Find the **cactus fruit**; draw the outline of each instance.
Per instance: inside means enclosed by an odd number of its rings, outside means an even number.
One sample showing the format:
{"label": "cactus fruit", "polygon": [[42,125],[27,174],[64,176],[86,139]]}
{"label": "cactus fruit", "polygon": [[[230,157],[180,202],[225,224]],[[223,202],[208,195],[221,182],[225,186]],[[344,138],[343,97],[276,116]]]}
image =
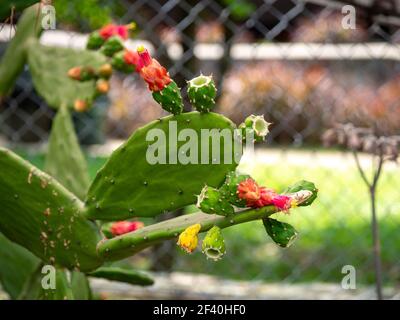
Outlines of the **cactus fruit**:
{"label": "cactus fruit", "polygon": [[105,40],[100,34],[99,31],[94,31],[89,35],[86,47],[89,50],[96,50],[100,49],[103,44],[104,44]]}
{"label": "cactus fruit", "polygon": [[202,243],[202,252],[209,258],[215,261],[220,260],[226,252],[225,243],[224,239],[222,235],[220,227],[214,226],[207,233]]}
{"label": "cactus fruit", "polygon": [[68,108],[64,107],[61,107],[53,121],[52,129],[50,134],[45,166],[45,170],[60,182],[69,190],[73,192],[81,199],[83,199],[88,189],[90,182],[86,160],[80,148],[79,144]]}
{"label": "cactus fruit", "polygon": [[163,109],[175,115],[182,113],[183,109],[183,102],[181,94],[180,89],[174,81],[173,81],[163,89],[159,91],[153,91],[152,95],[155,101],[156,101],[161,105]]}
{"label": "cactus fruit", "polygon": [[112,65],[108,63],[104,63],[106,64],[101,65],[98,71],[98,76],[101,78],[105,79],[109,79],[111,77],[113,70]]}
{"label": "cactus fruit", "polygon": [[47,263],[62,265],[72,269],[91,270],[97,268],[102,262],[98,257],[96,247],[100,238],[100,234],[95,224],[85,219],[80,213],[83,205],[80,201],[53,178],[26,162],[10,151],[0,148],[0,199],[4,211],[0,216],[0,229],[5,236],[26,248]]}
{"label": "cactus fruit", "polygon": [[212,76],[207,76],[201,75],[188,81],[187,91],[190,102],[195,107],[197,111],[205,113],[211,111],[215,105],[215,100],[217,91]]}
{"label": "cactus fruit", "polygon": [[119,37],[115,36],[112,36],[104,42],[100,49],[101,53],[108,57],[111,57],[118,52],[122,51],[124,48],[124,46],[122,42]]}
{"label": "cactus fruit", "polygon": [[260,142],[265,140],[265,138],[269,132],[269,127],[271,123],[266,122],[263,115],[255,116],[257,115],[249,115],[245,120],[239,127],[243,131],[241,136],[246,137],[247,135],[247,130],[251,130],[254,134],[254,138],[256,142]]}
{"label": "cactus fruit", "polygon": [[82,99],[77,99],[74,101],[74,105],[73,107],[76,112],[85,112],[90,109],[90,104],[86,101]]}
{"label": "cactus fruit", "polygon": [[[226,173],[235,169],[237,165],[233,160],[230,164],[228,159],[234,159],[234,154],[224,153],[226,141],[221,140],[216,146],[221,156],[220,163],[213,163],[213,156],[211,152],[207,155],[207,159],[193,163],[181,163],[179,152],[185,141],[177,141],[175,135],[185,129],[192,129],[199,138],[202,130],[214,129],[231,131],[233,136],[234,125],[229,119],[214,113],[210,113],[202,115],[196,112],[191,112],[175,116],[168,116],[152,122],[134,132],[132,136],[120,147],[113,153],[105,165],[96,176],[87,194],[85,215],[92,219],[113,221],[124,220],[134,217],[153,217],[167,211],[172,211],[187,205],[196,203],[196,194],[200,193],[205,184],[214,187],[218,187],[223,183]],[[161,149],[152,150],[154,138],[148,135],[160,131],[166,142]],[[166,155],[165,161],[151,158],[156,152]],[[200,145],[206,142],[211,142],[211,138],[198,143],[197,150],[198,155],[202,154]]]}
{"label": "cactus fruit", "polygon": [[41,45],[35,41],[30,47],[28,58],[29,68],[35,88],[40,95],[45,99],[49,106],[56,108],[64,105],[72,109],[76,100],[86,101],[90,105],[96,95],[96,87],[94,79],[82,82],[71,79],[68,75],[68,71],[72,68],[78,66],[83,66],[98,70],[106,61],[104,56],[98,52],[86,51],[77,51],[69,48],[53,47],[49,47]]}
{"label": "cactus fruit", "polygon": [[211,214],[226,215],[234,213],[234,209],[221,192],[217,189],[207,186],[205,186],[198,197],[197,203],[197,207],[203,212]]}
{"label": "cactus fruit", "polygon": [[108,93],[109,89],[110,89],[110,85],[108,80],[102,79],[98,79],[96,82],[96,89],[99,94],[104,94]]}
{"label": "cactus fruit", "polygon": [[266,218],[262,220],[266,231],[271,238],[276,243],[280,246],[286,248],[290,246],[294,241],[297,237],[298,233],[293,226],[287,223],[281,222],[275,219],[270,218]]}
{"label": "cactus fruit", "polygon": [[90,67],[81,67],[77,66],[70,69],[67,74],[71,79],[81,81],[86,81],[91,80],[96,78],[96,74],[94,69]]}
{"label": "cactus fruit", "polygon": [[197,247],[198,243],[198,234],[201,228],[201,225],[197,223],[188,227],[179,235],[177,244],[185,251],[188,253],[192,253]]}

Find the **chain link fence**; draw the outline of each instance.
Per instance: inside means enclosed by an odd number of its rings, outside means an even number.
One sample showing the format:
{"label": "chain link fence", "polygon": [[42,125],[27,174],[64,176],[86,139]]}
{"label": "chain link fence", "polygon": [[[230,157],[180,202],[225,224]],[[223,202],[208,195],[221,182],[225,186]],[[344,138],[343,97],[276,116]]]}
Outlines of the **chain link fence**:
{"label": "chain link fence", "polygon": [[[302,236],[290,249],[281,250],[268,241],[261,224],[251,223],[226,230],[227,254],[223,260],[215,263],[208,261],[199,252],[187,257],[170,242],[132,258],[137,265],[156,270],[178,270],[214,274],[221,277],[248,280],[297,282],[310,281],[341,282],[343,265],[354,265],[359,283],[368,284],[374,282],[368,196],[349,153],[341,150],[323,149],[320,138],[322,133],[337,122],[352,122],[359,126],[377,126],[387,133],[400,135],[400,1],[358,1],[204,0],[200,1],[184,0],[122,0],[118,1],[98,1],[99,5],[109,8],[115,23],[137,22],[137,30],[131,46],[146,42],[153,50],[153,54],[167,67],[175,81],[184,88],[186,81],[200,73],[213,74],[218,87],[218,110],[239,124],[249,113],[265,114],[265,118],[273,123],[267,143],[259,148],[253,157],[244,159],[240,168],[266,184],[279,189],[301,177],[315,182],[321,191],[318,202],[310,208],[299,210],[284,218],[295,225]],[[112,80],[112,89],[107,98],[102,98],[88,114],[73,116],[81,143],[87,146],[91,171],[95,173],[115,144],[126,138],[139,126],[164,114],[136,76],[115,75]],[[0,115],[1,141],[40,165],[44,156],[31,150],[46,150],[37,147],[46,143],[54,113],[35,93],[27,70],[19,79],[12,95],[2,103]],[[379,215],[385,285],[398,285],[400,236],[397,231],[400,220],[400,188],[399,169],[395,163],[387,163],[379,191]],[[77,20],[73,25],[58,21],[57,32],[47,30],[41,38],[51,44],[56,36],[60,45],[81,47],[82,33],[89,31],[87,23]],[[370,160],[366,154],[361,161],[366,167]],[[75,1],[69,1],[69,10],[74,10]],[[6,48],[8,42],[1,42],[1,52]]]}

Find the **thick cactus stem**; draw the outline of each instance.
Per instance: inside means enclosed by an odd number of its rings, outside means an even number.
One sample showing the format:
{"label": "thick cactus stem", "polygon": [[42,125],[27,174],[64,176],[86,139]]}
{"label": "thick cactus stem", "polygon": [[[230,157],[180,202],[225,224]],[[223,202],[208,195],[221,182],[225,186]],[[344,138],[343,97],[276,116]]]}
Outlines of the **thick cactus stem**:
{"label": "thick cactus stem", "polygon": [[265,140],[265,138],[269,132],[269,126],[272,124],[264,120],[264,115],[255,116],[257,115],[251,115],[245,119],[244,123],[243,123],[238,127],[243,130],[242,134],[243,138],[247,136],[246,130],[252,130],[254,133],[254,137],[255,141],[260,142]]}
{"label": "thick cactus stem", "polygon": [[215,105],[215,99],[217,91],[212,76],[207,76],[201,75],[195,78],[194,78],[188,82],[187,92],[189,99],[191,103],[196,109],[198,111],[203,113],[211,111]]}
{"label": "thick cactus stem", "polygon": [[298,233],[293,226],[287,223],[281,222],[277,220],[270,218],[264,218],[263,221],[264,226],[268,234],[272,239],[275,243],[282,247],[286,248],[290,246],[294,241],[297,237]]}
{"label": "thick cactus stem", "polygon": [[225,216],[229,214],[234,214],[234,209],[230,203],[227,200],[224,195],[217,189],[207,186],[205,186],[198,197],[197,206],[200,210],[206,213],[213,214],[223,215]]}
{"label": "thick cactus stem", "polygon": [[106,40],[105,42],[100,49],[102,53],[106,56],[111,57],[118,52],[122,51],[124,48],[124,46],[122,42],[119,37],[115,36],[113,36]]}
{"label": "thick cactus stem", "polygon": [[225,242],[221,232],[220,228],[216,226],[213,226],[207,233],[202,243],[202,252],[209,258],[215,261],[216,261],[222,258],[222,257],[226,252]]}
{"label": "thick cactus stem", "polygon": [[192,253],[197,247],[198,241],[198,234],[201,228],[201,224],[194,224],[194,225],[187,227],[179,236],[177,244],[184,250],[188,253]]}
{"label": "thick cactus stem", "polygon": [[174,81],[173,81],[162,90],[153,92],[153,96],[154,100],[158,102],[162,107],[165,110],[171,113],[176,115],[182,113],[183,109],[183,102],[181,94],[180,89]]}

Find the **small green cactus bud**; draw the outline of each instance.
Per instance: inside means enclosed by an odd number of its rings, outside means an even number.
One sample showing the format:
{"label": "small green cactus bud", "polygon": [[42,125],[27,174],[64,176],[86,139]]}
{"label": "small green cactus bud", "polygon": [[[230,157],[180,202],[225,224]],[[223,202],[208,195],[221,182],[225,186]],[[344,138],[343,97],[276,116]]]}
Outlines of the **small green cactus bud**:
{"label": "small green cactus bud", "polygon": [[122,51],[124,48],[124,46],[121,40],[118,36],[114,36],[105,41],[101,48],[101,52],[105,55],[109,57],[111,57],[118,52]]}
{"label": "small green cactus bud", "polygon": [[216,261],[222,258],[222,257],[226,252],[225,242],[221,232],[220,228],[216,226],[213,226],[207,233],[202,243],[202,251],[207,257]]}
{"label": "small green cactus bud", "polygon": [[246,200],[244,199],[240,199],[238,196],[237,190],[239,183],[240,183],[245,180],[250,178],[250,176],[249,175],[245,175],[239,174],[234,171],[230,171],[226,176],[225,182],[219,190],[223,197],[230,203],[238,207],[246,207]]}
{"label": "small green cactus bud", "polygon": [[215,84],[211,76],[207,76],[201,75],[188,81],[188,85],[187,90],[188,96],[191,103],[196,109],[198,111],[204,113],[211,111],[215,105],[215,99],[217,91]]}
{"label": "small green cactus bud", "polygon": [[183,102],[181,94],[180,89],[174,81],[170,81],[172,82],[163,89],[159,91],[155,91],[152,93],[154,100],[158,102],[162,107],[165,110],[176,115],[182,113],[183,109]]}
{"label": "small green cactus bud", "polygon": [[86,47],[87,49],[92,50],[96,50],[98,49],[104,44],[105,40],[99,33],[98,31],[97,31],[90,33]]}
{"label": "small green cactus bud", "polygon": [[[302,180],[285,190],[285,194],[292,194],[301,192],[300,193],[300,194],[295,195],[294,199],[298,202],[298,206],[308,206],[312,204],[312,203],[316,198],[318,193],[318,189],[316,187],[314,183],[303,180]],[[307,193],[307,191],[311,192],[311,194]],[[299,199],[299,198],[303,198],[304,199]]]}
{"label": "small green cactus bud", "polygon": [[243,123],[238,127],[243,130],[243,138],[247,137],[246,136],[246,129],[249,129],[254,131],[254,135],[255,141],[260,142],[265,140],[265,138],[269,132],[269,126],[271,123],[266,122],[263,115],[258,116],[254,115],[251,115],[245,119],[244,123]]}
{"label": "small green cactus bud", "polygon": [[267,218],[262,220],[267,233],[272,239],[275,243],[284,248],[289,247],[293,243],[296,238],[298,234],[294,227],[287,223],[281,222],[275,219]]}
{"label": "small green cactus bud", "polygon": [[214,188],[207,186],[205,186],[198,197],[197,206],[199,209],[206,213],[213,214],[223,215],[225,216],[234,213],[234,209],[232,206],[220,191]]}

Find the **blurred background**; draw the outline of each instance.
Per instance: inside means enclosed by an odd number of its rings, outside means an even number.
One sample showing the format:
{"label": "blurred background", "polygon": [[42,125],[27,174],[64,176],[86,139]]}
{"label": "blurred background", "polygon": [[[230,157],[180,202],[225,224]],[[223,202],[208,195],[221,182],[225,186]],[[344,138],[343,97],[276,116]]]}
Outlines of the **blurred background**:
{"label": "blurred background", "polygon": [[[310,207],[300,209],[282,218],[292,223],[300,233],[298,241],[288,249],[281,249],[268,239],[261,222],[254,222],[226,229],[227,255],[219,262],[208,261],[199,251],[188,257],[171,242],[146,251],[129,260],[138,267],[154,271],[159,278],[155,288],[143,289],[97,281],[98,290],[125,297],[150,298],[170,297],[191,298],[327,298],[372,297],[374,280],[370,212],[367,189],[359,175],[351,153],[337,148],[324,148],[320,136],[336,123],[352,122],[355,126],[377,127],[387,135],[400,135],[400,0],[378,0],[339,1],[321,0],[200,0],[124,0],[118,1],[96,0],[58,0],[54,2],[58,29],[44,32],[41,39],[44,44],[83,48],[85,35],[111,21],[122,25],[135,21],[138,27],[128,46],[147,45],[160,62],[169,69],[171,77],[184,89],[186,81],[200,73],[213,75],[219,89],[217,110],[239,124],[249,114],[265,114],[266,120],[273,123],[266,143],[257,146],[256,153],[241,163],[240,170],[250,174],[261,183],[280,190],[302,178],[315,182],[320,191],[318,200]],[[109,97],[98,99],[90,113],[74,115],[75,126],[88,158],[91,176],[102,166],[111,152],[138,127],[163,115],[163,110],[157,105],[136,75],[125,76],[116,74],[113,78]],[[36,94],[27,70],[19,79],[12,95],[3,102],[0,108],[0,144],[11,148],[41,168],[54,112]],[[400,181],[398,164],[391,162],[386,164],[378,189],[378,215],[382,247],[383,281],[387,296],[400,298]],[[344,275],[341,271],[344,265],[353,265],[357,272],[357,291],[344,290],[340,284]],[[342,8],[345,4],[354,6],[356,14],[356,29],[344,29]],[[0,36],[0,55],[4,52],[12,33],[3,27]],[[370,156],[361,154],[361,163],[368,169]],[[10,13],[2,9],[0,18],[4,21]],[[16,22],[21,12],[16,11]]]}

